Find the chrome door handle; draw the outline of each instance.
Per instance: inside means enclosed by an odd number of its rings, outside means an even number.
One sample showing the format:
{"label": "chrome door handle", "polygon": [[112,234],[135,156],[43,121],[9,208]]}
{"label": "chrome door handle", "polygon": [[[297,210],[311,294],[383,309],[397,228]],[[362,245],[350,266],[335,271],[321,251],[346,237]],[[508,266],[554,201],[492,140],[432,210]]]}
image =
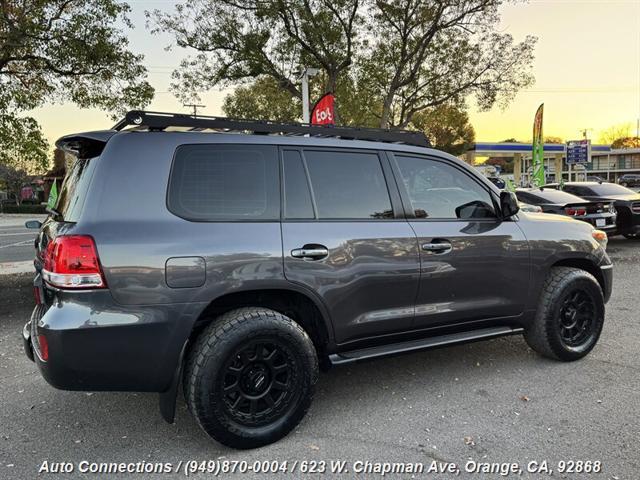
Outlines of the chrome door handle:
{"label": "chrome door handle", "polygon": [[327,257],[329,253],[328,249],[324,247],[316,247],[312,248],[303,248],[295,249],[291,251],[291,256],[295,258],[311,259],[315,260]]}
{"label": "chrome door handle", "polygon": [[422,250],[433,253],[438,254],[444,254],[449,252],[452,250],[452,246],[450,242],[446,241],[441,241],[443,242],[438,242],[426,243],[422,245]]}

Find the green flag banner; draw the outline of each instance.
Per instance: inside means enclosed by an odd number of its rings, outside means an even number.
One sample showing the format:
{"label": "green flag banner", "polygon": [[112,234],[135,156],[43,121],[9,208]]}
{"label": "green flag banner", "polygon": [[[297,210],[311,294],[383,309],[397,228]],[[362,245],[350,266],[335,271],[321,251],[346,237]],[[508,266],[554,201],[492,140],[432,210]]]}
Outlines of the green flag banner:
{"label": "green flag banner", "polygon": [[536,112],[534,120],[533,131],[532,160],[532,181],[533,185],[538,187],[544,185],[546,181],[544,169],[544,156],[543,125],[543,110],[544,104],[541,104]]}
{"label": "green flag banner", "polygon": [[47,209],[54,209],[56,206],[58,198],[57,183],[56,179],[55,181],[54,179],[50,192],[47,204]]}

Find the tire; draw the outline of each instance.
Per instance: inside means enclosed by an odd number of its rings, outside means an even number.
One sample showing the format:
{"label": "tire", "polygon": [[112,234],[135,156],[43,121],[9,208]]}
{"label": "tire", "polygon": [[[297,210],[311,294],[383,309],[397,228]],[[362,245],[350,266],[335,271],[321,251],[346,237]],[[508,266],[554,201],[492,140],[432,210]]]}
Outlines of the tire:
{"label": "tire", "polygon": [[628,183],[626,182],[622,182],[620,185],[624,187],[628,187]]}
{"label": "tire", "polygon": [[314,345],[305,331],[291,319],[277,312],[263,308],[241,308],[226,313],[216,319],[200,334],[188,355],[183,381],[186,402],[200,427],[215,440],[227,446],[239,449],[255,448],[275,442],[288,434],[302,420],[310,406],[318,376],[318,361]]}
{"label": "tire", "polygon": [[596,344],[600,336],[604,321],[604,299],[601,287],[591,274],[583,270],[570,267],[553,267],[545,282],[534,321],[525,331],[524,338],[532,349],[543,356],[562,361],[575,361],[587,355]]}

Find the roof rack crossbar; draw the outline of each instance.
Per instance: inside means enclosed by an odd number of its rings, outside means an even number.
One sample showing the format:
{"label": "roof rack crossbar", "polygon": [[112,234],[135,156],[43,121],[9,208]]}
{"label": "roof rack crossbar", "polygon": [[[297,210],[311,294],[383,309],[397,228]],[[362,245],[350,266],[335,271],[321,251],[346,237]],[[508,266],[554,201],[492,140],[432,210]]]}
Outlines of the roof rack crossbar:
{"label": "roof rack crossbar", "polygon": [[113,130],[121,130],[129,126],[136,127],[145,127],[151,130],[163,130],[170,127],[183,127],[193,129],[210,129],[228,131],[248,132],[256,134],[310,135],[316,137],[332,137],[344,139],[365,140],[404,144],[423,147],[431,147],[424,133],[415,131],[351,127],[311,125],[298,123],[283,123],[267,121],[208,116],[194,116],[185,114],[141,111],[129,111],[124,118],[114,125]]}

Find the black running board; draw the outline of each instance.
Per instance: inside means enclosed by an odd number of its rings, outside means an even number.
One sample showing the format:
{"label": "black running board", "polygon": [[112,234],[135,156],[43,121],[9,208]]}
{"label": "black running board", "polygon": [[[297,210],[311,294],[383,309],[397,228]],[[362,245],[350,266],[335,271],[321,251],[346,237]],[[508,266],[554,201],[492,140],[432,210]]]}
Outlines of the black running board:
{"label": "black running board", "polygon": [[334,365],[350,363],[358,361],[423,350],[444,346],[489,339],[509,335],[518,334],[523,332],[523,328],[499,327],[492,327],[459,333],[451,334],[374,347],[367,348],[329,355],[330,362]]}

